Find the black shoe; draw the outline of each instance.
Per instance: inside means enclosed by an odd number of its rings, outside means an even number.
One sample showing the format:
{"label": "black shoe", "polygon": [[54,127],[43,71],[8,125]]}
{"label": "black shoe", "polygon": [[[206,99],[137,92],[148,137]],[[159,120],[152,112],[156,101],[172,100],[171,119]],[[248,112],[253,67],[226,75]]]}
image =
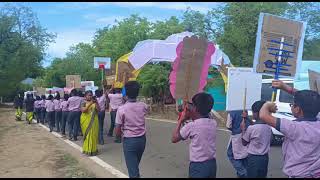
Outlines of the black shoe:
{"label": "black shoe", "polygon": [[114,140],[115,143],[121,143],[121,140],[119,139]]}
{"label": "black shoe", "polygon": [[76,141],[77,141],[77,137],[74,137],[73,140]]}
{"label": "black shoe", "polygon": [[108,133],[107,136],[109,137],[113,137],[113,135]]}

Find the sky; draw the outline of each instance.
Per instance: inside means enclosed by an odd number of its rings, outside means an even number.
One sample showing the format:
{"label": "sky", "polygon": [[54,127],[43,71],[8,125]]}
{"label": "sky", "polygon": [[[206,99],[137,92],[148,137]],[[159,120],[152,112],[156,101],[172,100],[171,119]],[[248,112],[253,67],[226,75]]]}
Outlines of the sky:
{"label": "sky", "polygon": [[48,32],[52,32],[57,34],[55,42],[50,44],[47,50],[48,55],[45,60],[43,66],[45,67],[49,66],[52,59],[58,57],[63,58],[68,50],[70,46],[74,45],[81,42],[90,43],[97,29],[102,28],[106,26],[115,24],[115,20],[121,20],[133,14],[138,14],[143,17],[146,17],[149,21],[164,20],[174,16],[181,18],[184,11],[189,7],[193,10],[196,10],[205,13],[219,4],[215,2],[15,2],[15,4],[19,4],[30,7],[36,14],[42,27],[46,28]]}

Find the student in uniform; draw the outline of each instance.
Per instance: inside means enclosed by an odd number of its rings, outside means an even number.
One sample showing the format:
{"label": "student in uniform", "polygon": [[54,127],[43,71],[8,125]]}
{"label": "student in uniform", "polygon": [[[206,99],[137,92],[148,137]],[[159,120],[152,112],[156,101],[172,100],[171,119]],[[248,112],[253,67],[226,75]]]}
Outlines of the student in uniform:
{"label": "student in uniform", "polygon": [[[183,140],[190,139],[189,152],[190,163],[189,168],[189,178],[215,178],[216,176],[217,165],[216,164],[216,140],[217,122],[213,119],[209,118],[209,114],[214,104],[214,100],[210,94],[204,93],[197,93],[192,99],[192,103],[188,102],[187,107],[177,125],[173,133],[171,142],[176,143]],[[192,119],[192,121],[183,125],[184,121]]]}
{"label": "student in uniform", "polygon": [[15,113],[16,117],[16,120],[21,120],[22,113],[23,103],[23,99],[21,95],[19,93],[14,99],[14,107],[16,110],[16,115]]}
{"label": "student in uniform", "polygon": [[128,100],[124,105],[119,107],[117,112],[116,119],[116,135],[120,138],[123,132],[123,149],[127,168],[128,172],[130,178],[140,178],[139,166],[143,153],[145,149],[146,141],[146,133],[145,116],[148,112],[148,108],[146,104],[142,102],[137,102],[137,97],[139,93],[140,86],[137,81],[130,81],[125,84],[126,93]]}
{"label": "student in uniform", "polygon": [[62,113],[60,105],[61,103],[60,97],[60,93],[58,92],[56,92],[56,95],[53,102],[54,102],[55,117],[55,121],[57,132],[60,132],[61,130],[61,121]]}
{"label": "student in uniform", "polygon": [[55,111],[54,108],[53,96],[51,94],[50,96],[49,94],[48,99],[46,102],[45,107],[47,116],[47,120],[49,124],[50,132],[54,131],[53,130],[54,125],[55,121],[54,116]]}
{"label": "student in uniform", "polygon": [[[123,96],[120,88],[113,88],[112,86],[111,92],[113,89],[114,93],[114,94],[109,93],[108,96],[108,97],[110,100],[110,114],[111,122],[109,131],[107,135],[112,138],[114,129],[116,116],[118,108],[122,105],[123,105]],[[113,142],[120,143],[121,143],[121,139],[120,138],[116,136],[115,141]]]}
{"label": "student in uniform", "polygon": [[64,94],[64,100],[61,102],[60,107],[62,111],[61,126],[61,133],[64,137],[66,135],[65,133],[66,125],[68,118],[69,111],[68,108],[68,100],[69,96],[68,94]]}
{"label": "student in uniform", "polygon": [[69,135],[69,139],[72,140],[77,141],[77,138],[80,127],[81,106],[81,104],[82,100],[83,102],[83,98],[79,96],[79,94],[76,89],[73,89],[71,92],[71,96],[68,100],[68,109],[69,113],[68,117]]}
{"label": "student in uniform", "polygon": [[[248,178],[266,178],[268,171],[268,166],[269,158],[268,154],[270,150],[270,143],[272,132],[271,127],[259,119],[259,112],[265,102],[266,101],[257,101],[252,105],[253,119],[257,120],[251,125],[246,129],[242,124],[241,130],[242,128],[242,142],[244,146],[248,146],[247,168],[247,172]],[[244,117],[247,117],[247,114],[245,112]]]}
{"label": "student in uniform", "polygon": [[[240,125],[243,120],[242,113],[244,112],[241,110],[237,110],[233,111],[229,111],[228,113],[226,126],[231,132],[231,134],[229,144],[227,150],[227,156],[229,160],[233,166],[236,171],[237,177],[240,178],[246,178],[247,176],[247,157],[248,155],[247,150],[247,146],[244,146],[242,143],[241,130]],[[246,129],[250,124],[250,122],[249,118],[245,118]]]}
{"label": "student in uniform", "polygon": [[41,100],[40,96],[36,96],[36,101],[34,103],[35,114],[37,122],[38,124],[40,122],[41,112],[41,106],[40,108],[41,104]]}
{"label": "student in uniform", "polygon": [[46,104],[46,99],[45,95],[43,95],[41,96],[40,107],[40,123],[44,124],[45,123],[46,113],[45,102]]}
{"label": "student in uniform", "polygon": [[25,101],[26,113],[26,120],[28,124],[31,124],[32,118],[33,120],[34,105],[34,101],[35,101],[31,94],[27,94],[27,97]]}
{"label": "student in uniform", "polygon": [[272,112],[276,112],[276,105],[273,103],[265,103],[261,109],[259,115],[261,120],[284,134],[284,141],[282,145],[282,151],[284,162],[283,171],[289,178],[320,178],[320,121],[316,117],[319,112],[320,96],[317,92],[309,90],[294,91],[294,102],[290,105],[293,116],[297,119],[292,121],[283,118],[281,119],[272,116]]}
{"label": "student in uniform", "polygon": [[100,111],[98,112],[99,126],[99,144],[102,145],[104,144],[103,134],[104,122],[105,117],[106,103],[106,97],[102,90],[96,90],[95,93],[97,97],[97,102],[99,103]]}

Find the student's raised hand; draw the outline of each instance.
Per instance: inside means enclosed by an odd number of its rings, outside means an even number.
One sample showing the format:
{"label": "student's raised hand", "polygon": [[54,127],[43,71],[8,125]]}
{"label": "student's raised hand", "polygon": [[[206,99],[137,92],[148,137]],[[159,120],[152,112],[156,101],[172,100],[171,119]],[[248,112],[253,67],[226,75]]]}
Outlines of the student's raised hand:
{"label": "student's raised hand", "polygon": [[183,111],[181,116],[179,120],[177,120],[181,123],[189,119],[190,119],[190,114],[188,110],[184,109],[184,111]]}
{"label": "student's raised hand", "polygon": [[242,114],[242,118],[247,118],[248,116],[248,112],[247,111],[243,111]]}
{"label": "student's raised hand", "polygon": [[262,107],[261,109],[265,109],[268,110],[269,113],[274,113],[278,110],[276,104],[272,102],[266,102]]}

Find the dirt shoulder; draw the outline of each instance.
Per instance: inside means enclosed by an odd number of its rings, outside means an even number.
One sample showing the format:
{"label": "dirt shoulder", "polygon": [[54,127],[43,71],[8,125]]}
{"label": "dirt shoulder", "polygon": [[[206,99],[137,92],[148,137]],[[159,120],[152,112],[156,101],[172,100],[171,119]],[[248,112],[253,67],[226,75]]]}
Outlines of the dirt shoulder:
{"label": "dirt shoulder", "polygon": [[81,178],[98,177],[112,178],[114,176],[98,165],[80,152],[54,136],[44,129],[36,124],[29,125],[24,121],[16,121],[14,117],[14,110],[7,108],[0,108],[0,160],[1,164],[0,169],[0,178],[9,177],[18,177],[29,178],[34,177],[41,178],[39,177],[50,178],[73,178],[77,177]]}

